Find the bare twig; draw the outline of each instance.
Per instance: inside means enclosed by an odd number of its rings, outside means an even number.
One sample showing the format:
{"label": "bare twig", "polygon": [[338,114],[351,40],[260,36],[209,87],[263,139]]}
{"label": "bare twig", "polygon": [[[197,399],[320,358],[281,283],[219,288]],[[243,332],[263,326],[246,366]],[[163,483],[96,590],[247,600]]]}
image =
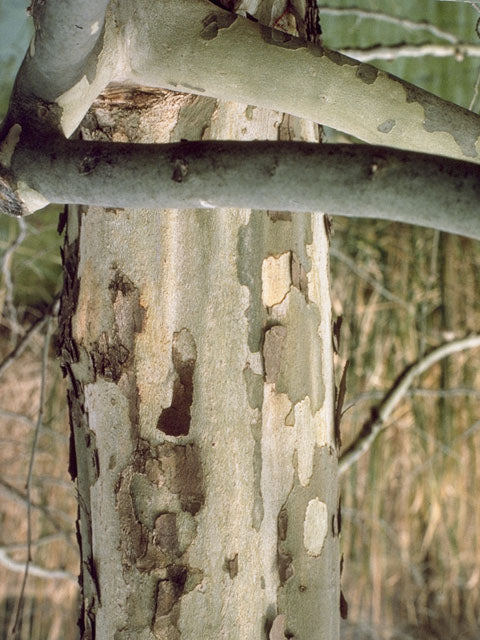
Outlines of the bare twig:
{"label": "bare twig", "polygon": [[23,352],[30,342],[33,337],[40,331],[51,318],[52,316],[58,314],[59,300],[55,300],[54,302],[45,313],[45,314],[37,319],[26,332],[23,337],[17,345],[4,359],[0,364],[0,378],[4,373],[10,367]]}
{"label": "bare twig", "polygon": [[469,105],[469,109],[472,111],[477,98],[480,86],[480,71],[479,71],[474,87],[474,91]]}
{"label": "bare twig", "polygon": [[[458,387],[447,389],[421,388],[410,388],[405,395],[410,398],[417,397],[432,398],[436,399],[441,398],[450,398],[459,397],[480,398],[480,390],[474,389],[470,387]],[[358,394],[347,403],[344,411],[347,411],[362,402],[380,400],[386,395],[387,391],[383,390],[374,390]]]}
{"label": "bare twig", "polygon": [[[41,512],[44,517],[53,525],[56,530],[62,530],[56,520],[56,516],[66,523],[71,524],[71,517],[62,511],[56,509],[48,508],[45,506],[32,501],[31,506]],[[0,476],[0,494],[18,504],[27,505],[27,496]]]}
{"label": "bare twig", "polygon": [[340,50],[341,53],[362,62],[366,62],[374,60],[395,60],[402,57],[417,58],[428,56],[439,57],[454,57],[458,62],[468,57],[480,57],[480,45],[475,43],[439,44],[433,44],[429,43],[421,44],[402,44],[387,46],[381,46],[377,45],[366,48],[345,48]]}
{"label": "bare twig", "polygon": [[50,314],[46,314],[35,321],[25,334],[18,344],[4,359],[0,364],[0,376],[4,374],[4,373],[9,367],[23,352],[33,337],[43,328],[50,318]]}
{"label": "bare twig", "polygon": [[[46,545],[56,541],[63,541],[75,533],[71,531],[69,532],[60,532],[43,536],[35,540],[32,540],[31,545],[37,547]],[[9,553],[13,551],[22,550],[26,548],[27,544],[25,541],[20,543],[9,543],[1,545],[0,544],[0,548]],[[24,562],[23,564],[23,570],[24,568]]]}
{"label": "bare twig", "polygon": [[412,315],[414,311],[413,306],[389,291],[356,262],[344,253],[331,245],[330,250],[330,255],[342,262],[353,272],[360,278],[372,286],[372,287],[379,295],[392,302],[404,308]]}
{"label": "bare twig", "polygon": [[14,302],[14,290],[11,269],[13,258],[17,249],[22,243],[26,236],[26,221],[20,218],[18,221],[19,230],[17,236],[4,252],[1,262],[2,284],[2,289],[0,295],[0,309],[8,323],[12,332],[15,334],[21,333],[21,327],[18,322],[17,311]]}
{"label": "bare twig", "polygon": [[465,431],[456,437],[448,448],[443,445],[436,449],[433,455],[427,460],[413,470],[410,475],[410,480],[412,480],[422,473],[426,469],[432,465],[437,457],[441,454],[449,455],[453,455],[453,447],[456,442],[464,441],[477,433],[480,429],[480,420],[478,420]]}
{"label": "bare twig", "polygon": [[[49,570],[34,564],[28,563],[28,573],[33,576],[51,579],[61,579],[75,582],[79,579],[75,575],[70,572],[63,570]],[[0,564],[9,570],[18,573],[25,572],[25,562],[19,562],[10,558],[5,548],[0,548]],[[16,628],[13,628],[12,634],[16,634]],[[17,612],[22,610],[17,608]]]}
{"label": "bare twig", "polygon": [[419,22],[377,11],[372,11],[356,7],[333,7],[318,5],[322,16],[354,16],[361,19],[371,19],[384,22],[398,26],[409,31],[423,31],[454,44],[458,41],[457,37],[452,33],[445,31],[426,21]]}
{"label": "bare twig", "polygon": [[395,408],[405,396],[416,377],[420,375],[440,360],[454,353],[480,346],[480,335],[473,335],[466,338],[449,342],[435,349],[407,368],[398,378],[379,405],[372,409],[370,419],[365,422],[357,437],[340,457],[339,464],[339,473],[343,474],[352,465],[369,449],[381,431],[387,427],[387,421]]}

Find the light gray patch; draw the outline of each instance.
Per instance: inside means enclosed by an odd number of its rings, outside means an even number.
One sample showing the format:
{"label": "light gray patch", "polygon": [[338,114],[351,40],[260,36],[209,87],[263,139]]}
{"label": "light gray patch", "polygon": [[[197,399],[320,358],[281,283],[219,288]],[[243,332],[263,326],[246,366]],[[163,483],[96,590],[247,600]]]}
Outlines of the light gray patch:
{"label": "light gray patch", "polygon": [[276,325],[267,329],[264,340],[263,351],[265,377],[267,383],[275,383],[275,392],[286,394],[293,405],[299,403],[308,395],[310,399],[312,416],[320,408],[324,399],[324,387],[321,376],[322,366],[322,341],[318,333],[318,329],[320,322],[320,315],[318,307],[307,302],[301,292],[293,287],[290,293],[289,306],[284,326]]}
{"label": "light gray patch", "polygon": [[[313,474],[307,486],[303,486],[297,479],[279,513],[278,519],[277,554],[280,586],[277,591],[277,608],[284,612],[288,621],[288,625],[295,637],[308,638],[318,637],[319,622],[323,614],[334,603],[338,607],[337,592],[332,593],[326,601],[319,600],[318,595],[322,588],[321,584],[326,574],[332,575],[333,558],[338,559],[338,539],[334,539],[329,528],[325,537],[322,555],[315,557],[309,554],[304,543],[304,522],[309,502],[318,500],[326,503],[328,513],[332,513],[336,510],[338,502],[338,490],[336,469],[337,459],[335,452],[329,447],[315,447],[313,463]],[[303,614],[306,610],[314,612],[310,617]]]}
{"label": "light gray patch", "polygon": [[397,122],[393,119],[389,119],[380,124],[377,128],[377,130],[382,133],[389,133],[394,127],[396,123]]}
{"label": "light gray patch", "polygon": [[250,367],[246,366],[243,370],[243,377],[245,382],[249,406],[253,409],[257,408],[260,409],[263,403],[263,376],[259,374],[254,373]]}
{"label": "light gray patch", "polygon": [[240,284],[247,286],[250,292],[250,302],[246,315],[248,319],[249,329],[248,345],[252,353],[259,352],[266,318],[266,310],[262,303],[261,289],[262,285],[261,278],[262,263],[265,257],[272,255],[279,255],[288,251],[295,253],[304,271],[308,273],[311,268],[311,261],[306,251],[306,246],[313,242],[311,226],[311,213],[298,213],[292,217],[289,213],[284,216],[270,215],[263,211],[252,211],[248,224],[240,228],[237,245],[237,271]]}
{"label": "light gray patch", "polygon": [[407,103],[416,102],[424,109],[424,115],[423,128],[428,132],[445,132],[451,135],[465,156],[473,158],[478,157],[475,145],[480,136],[480,125],[477,115],[455,104],[450,104],[448,109],[445,108],[445,103],[438,97],[430,93],[422,91],[413,85],[401,82],[407,94]]}
{"label": "light gray patch", "polygon": [[259,24],[262,39],[268,44],[294,50],[304,48],[308,45],[298,38],[279,30],[273,29],[269,27]]}
{"label": "light gray patch", "polygon": [[212,12],[203,19],[202,24],[202,29],[200,33],[200,37],[205,40],[212,40],[217,36],[220,29],[229,27],[234,23],[237,18],[235,14],[225,11],[220,12]]}
{"label": "light gray patch", "polygon": [[378,76],[378,70],[374,67],[370,65],[364,64],[360,64],[356,72],[356,76],[360,79],[366,84],[373,84]]}

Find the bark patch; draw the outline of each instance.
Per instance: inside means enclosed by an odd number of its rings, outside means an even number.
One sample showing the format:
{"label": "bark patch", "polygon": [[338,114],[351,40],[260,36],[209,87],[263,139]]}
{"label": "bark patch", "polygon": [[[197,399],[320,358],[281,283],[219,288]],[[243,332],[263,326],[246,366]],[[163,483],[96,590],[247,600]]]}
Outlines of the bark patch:
{"label": "bark patch", "polygon": [[218,13],[216,12],[212,12],[203,19],[202,23],[203,27],[200,33],[200,37],[205,40],[212,40],[217,36],[220,29],[230,27],[237,18],[235,14],[227,12]]}
{"label": "bark patch", "polygon": [[199,450],[195,445],[191,444],[184,446],[165,443],[158,447],[158,456],[163,478],[169,490],[174,494],[178,494],[182,509],[193,515],[197,514],[204,502],[203,477]]}
{"label": "bark patch", "polygon": [[233,579],[238,575],[238,552],[232,557],[226,558],[224,564],[224,570],[228,573],[230,578]]}
{"label": "bark patch", "polygon": [[175,371],[171,406],[163,410],[157,422],[157,428],[167,435],[174,436],[180,436],[189,434],[191,415],[190,411],[193,399],[193,380],[197,355],[195,342],[191,333],[186,328],[174,334],[172,345],[172,359]]}
{"label": "bark patch", "polygon": [[451,105],[450,110],[445,110],[444,106],[441,101],[437,96],[423,92],[413,85],[401,83],[405,90],[407,103],[417,102],[424,110],[425,117],[423,123],[423,128],[428,132],[445,132],[451,135],[465,156],[474,158],[478,156],[475,145],[480,136],[480,124],[475,120],[476,115],[459,106]]}

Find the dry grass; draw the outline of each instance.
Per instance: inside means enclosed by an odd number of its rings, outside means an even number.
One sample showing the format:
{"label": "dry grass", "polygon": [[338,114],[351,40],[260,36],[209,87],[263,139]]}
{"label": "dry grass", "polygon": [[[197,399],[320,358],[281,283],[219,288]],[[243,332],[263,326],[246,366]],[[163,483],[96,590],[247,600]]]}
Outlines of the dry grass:
{"label": "dry grass", "polygon": [[[454,355],[431,368],[417,383],[419,390],[430,390],[412,394],[397,409],[391,423],[360,462],[346,473],[343,482],[343,551],[345,555],[344,589],[349,605],[349,620],[343,625],[342,640],[447,639],[454,637],[468,640],[480,637],[480,551],[477,533],[480,529],[480,510],[476,502],[480,481],[477,462],[480,454],[480,357],[478,349]],[[387,389],[405,366],[436,345],[480,328],[480,250],[479,243],[430,231],[391,224],[337,221],[334,242],[338,257],[332,257],[334,310],[344,316],[337,380],[345,359],[350,358],[347,401],[354,403],[341,422],[344,444],[350,442],[378,399],[368,392]],[[353,258],[355,270],[345,257]]]}
{"label": "dry grass", "polygon": [[[76,510],[74,487],[67,474],[68,458],[68,417],[64,399],[65,395],[57,364],[52,361],[48,371],[49,389],[45,425],[38,442],[33,480],[32,502],[48,508],[48,514],[41,513],[38,509],[32,509],[32,540],[48,537],[48,542],[32,547],[32,564],[49,569],[63,569],[78,575],[78,553],[74,534]],[[0,546],[25,543],[27,536],[26,505],[13,500],[8,484],[24,494],[34,427],[23,419],[0,415]],[[78,592],[77,582],[71,580],[49,579],[30,576],[27,583],[19,640],[74,640],[78,636],[75,624]],[[0,386],[0,410],[19,413],[34,422],[38,411],[41,370],[42,335],[38,335],[18,361],[5,373]],[[14,616],[23,576],[0,565],[0,638],[5,638]],[[23,564],[26,558],[26,548],[8,551],[8,557]]]}

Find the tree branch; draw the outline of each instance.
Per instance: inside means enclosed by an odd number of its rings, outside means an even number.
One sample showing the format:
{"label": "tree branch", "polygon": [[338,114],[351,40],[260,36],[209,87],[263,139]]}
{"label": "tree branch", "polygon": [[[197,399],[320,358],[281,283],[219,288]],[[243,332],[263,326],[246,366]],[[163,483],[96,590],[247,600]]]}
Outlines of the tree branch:
{"label": "tree branch", "polygon": [[356,48],[343,49],[341,52],[363,62],[374,60],[394,60],[403,57],[417,58],[426,56],[441,57],[454,57],[457,61],[461,61],[467,57],[480,57],[480,45],[469,43],[445,44],[434,44],[430,43],[422,44],[402,44],[397,45],[385,46],[374,46],[362,49]]}
{"label": "tree branch", "polygon": [[43,204],[50,202],[132,208],[192,208],[239,207],[296,211],[324,211],[334,215],[387,219],[429,227],[480,239],[480,168],[474,164],[445,158],[364,145],[323,144],[287,142],[189,142],[161,145],[145,145],[76,141],[58,139],[18,146],[12,158],[12,169],[16,182],[16,193],[27,210],[35,209],[35,198]]}
{"label": "tree branch", "polygon": [[370,19],[383,22],[397,26],[409,31],[425,31],[439,38],[455,44],[459,39],[453,33],[445,31],[426,21],[414,21],[410,19],[391,15],[378,11],[370,10],[352,6],[348,7],[332,7],[319,4],[318,8],[322,16],[352,16],[362,19]]}
{"label": "tree branch", "polygon": [[480,343],[480,335],[474,335],[447,343],[435,349],[409,367],[402,373],[379,405],[372,410],[371,418],[364,423],[358,435],[352,443],[339,458],[339,474],[345,473],[371,446],[382,430],[386,428],[388,420],[393,411],[406,394],[416,378],[440,360],[454,353],[464,350],[479,347]]}
{"label": "tree branch", "polygon": [[[70,572],[63,570],[52,570],[46,569],[37,565],[29,564],[29,574],[33,576],[51,579],[65,579],[70,581],[77,582],[78,578]],[[14,572],[21,573],[25,571],[25,563],[16,561],[10,558],[6,550],[0,547],[0,564],[9,570]]]}
{"label": "tree branch", "polygon": [[151,3],[145,0],[129,5],[122,18],[128,45],[121,48],[128,55],[128,66],[123,79],[137,84],[193,93],[274,109],[314,121],[355,136],[369,143],[479,161],[480,117],[374,67],[327,49],[227,12],[205,0],[162,0],[161,11],[163,21],[159,25],[159,15],[152,16]]}
{"label": "tree branch", "polygon": [[[226,11],[208,0],[164,0],[158,3],[142,0],[115,7],[115,21],[108,12],[104,32],[94,32],[97,24],[102,26],[106,0],[77,3],[72,0],[43,0],[37,13],[35,45],[27,55],[20,71],[10,110],[0,136],[1,143],[15,124],[39,130],[56,130],[71,135],[100,91],[111,81],[186,92],[275,109],[330,126],[368,142],[480,162],[480,117],[372,66]],[[56,33],[57,10],[60,14],[59,37]],[[76,33],[71,54],[68,49],[72,36]]]}

